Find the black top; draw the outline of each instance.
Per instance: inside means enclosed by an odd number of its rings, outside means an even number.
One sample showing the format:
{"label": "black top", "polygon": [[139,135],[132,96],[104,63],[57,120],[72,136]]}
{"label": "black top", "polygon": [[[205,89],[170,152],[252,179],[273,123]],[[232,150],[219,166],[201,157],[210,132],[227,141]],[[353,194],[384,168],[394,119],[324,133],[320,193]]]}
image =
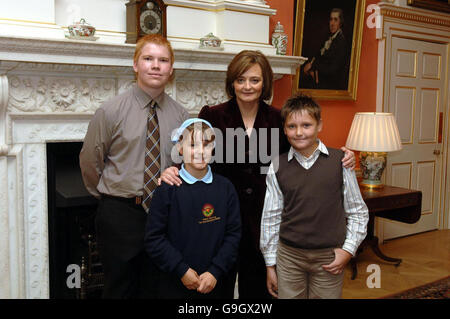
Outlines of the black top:
{"label": "black top", "polygon": [[[216,154],[220,151],[226,160],[227,153],[233,152],[235,163],[219,163],[215,162],[211,164],[212,171],[222,175],[229,179],[235,187],[239,197],[242,220],[242,242],[247,246],[252,247],[254,251],[259,251],[260,226],[266,188],[266,174],[261,171],[268,168],[273,157],[288,151],[290,146],[282,129],[282,122],[279,110],[263,102],[260,103],[253,127],[254,143],[252,144],[249,137],[245,135],[244,142],[245,146],[244,163],[237,161],[236,157],[243,155],[238,150],[238,145],[243,141],[238,141],[236,136],[233,141],[235,145],[225,143],[226,130],[236,128],[245,130],[244,122],[235,98],[231,98],[228,102],[214,106],[204,106],[200,112],[198,117],[209,121],[213,127],[218,129],[223,133],[224,143],[216,137]],[[256,161],[251,160],[252,155],[256,157]]]}

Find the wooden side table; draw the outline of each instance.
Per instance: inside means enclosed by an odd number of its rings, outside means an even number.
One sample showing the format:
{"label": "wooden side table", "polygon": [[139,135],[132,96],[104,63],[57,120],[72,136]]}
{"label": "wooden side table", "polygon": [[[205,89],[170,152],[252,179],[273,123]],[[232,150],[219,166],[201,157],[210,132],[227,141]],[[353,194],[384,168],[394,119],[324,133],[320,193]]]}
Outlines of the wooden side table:
{"label": "wooden side table", "polygon": [[374,223],[375,217],[380,217],[405,223],[411,224],[415,223],[420,219],[421,213],[421,207],[422,195],[421,191],[413,190],[404,188],[385,185],[382,189],[368,189],[360,186],[361,193],[369,211],[369,220],[367,228],[367,236],[361,244],[355,257],[351,259],[350,264],[352,268],[352,280],[356,278],[357,274],[357,262],[358,254],[366,245],[370,246],[376,255],[385,261],[392,262],[397,266],[403,261],[398,258],[388,257],[382,253],[378,245],[378,239],[374,234]]}

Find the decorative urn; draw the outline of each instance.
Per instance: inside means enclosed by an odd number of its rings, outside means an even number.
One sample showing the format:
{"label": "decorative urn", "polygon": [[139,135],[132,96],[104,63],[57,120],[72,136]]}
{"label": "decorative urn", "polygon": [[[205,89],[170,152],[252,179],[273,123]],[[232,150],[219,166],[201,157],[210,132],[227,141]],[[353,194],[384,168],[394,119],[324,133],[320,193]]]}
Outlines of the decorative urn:
{"label": "decorative urn", "polygon": [[213,35],[215,34],[212,33],[210,33],[200,39],[200,48],[210,48],[217,49],[221,47],[221,39]]}
{"label": "decorative urn", "polygon": [[83,37],[93,37],[95,33],[96,29],[88,23],[83,18],[78,22],[76,22],[72,25],[68,26],[68,29],[70,36],[78,38]]}
{"label": "decorative urn", "polygon": [[287,44],[288,38],[286,34],[284,33],[284,29],[280,22],[277,22],[274,31],[272,35],[272,44],[276,49],[276,54],[279,55],[286,55]]}

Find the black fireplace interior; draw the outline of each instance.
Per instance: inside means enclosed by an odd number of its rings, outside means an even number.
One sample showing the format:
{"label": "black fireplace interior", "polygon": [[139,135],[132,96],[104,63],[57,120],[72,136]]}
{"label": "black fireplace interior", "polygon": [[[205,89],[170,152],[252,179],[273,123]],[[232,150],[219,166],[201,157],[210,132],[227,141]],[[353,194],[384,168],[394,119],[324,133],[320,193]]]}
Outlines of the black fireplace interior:
{"label": "black fireplace interior", "polygon": [[79,166],[79,154],[82,146],[82,142],[72,142],[70,143],[47,143],[48,195],[49,254],[50,289],[50,298],[63,299],[79,299],[100,298],[103,284],[102,268],[96,251],[94,219],[98,201],[86,191],[83,183]]}

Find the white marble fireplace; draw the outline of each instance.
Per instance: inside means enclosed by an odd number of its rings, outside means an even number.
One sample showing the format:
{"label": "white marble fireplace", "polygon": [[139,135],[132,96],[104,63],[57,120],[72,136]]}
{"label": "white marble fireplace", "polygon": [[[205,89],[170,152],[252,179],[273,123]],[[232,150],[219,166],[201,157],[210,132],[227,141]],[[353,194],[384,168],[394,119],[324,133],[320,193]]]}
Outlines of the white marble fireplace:
{"label": "white marble fireplace", "polygon": [[[131,66],[134,46],[106,40],[98,42],[69,40],[61,36],[51,36],[45,37],[13,34],[3,27],[0,20],[0,274],[0,298],[49,298],[49,266],[46,143],[82,141],[93,113],[101,103],[128,88],[134,82],[134,74]],[[176,78],[167,88],[167,93],[177,100],[193,115],[205,104],[214,105],[227,99],[224,88],[226,66],[239,49],[233,44],[221,51],[201,50],[192,46],[188,40],[182,45],[174,45]],[[303,60],[298,57],[278,56],[271,54],[271,45],[254,45],[256,49],[265,48],[277,79],[286,74],[294,74]],[[232,1],[242,6],[255,6],[259,10],[268,10],[262,1]],[[14,22],[24,28],[31,28],[30,23]],[[58,26],[52,25],[50,29],[55,32]]]}

